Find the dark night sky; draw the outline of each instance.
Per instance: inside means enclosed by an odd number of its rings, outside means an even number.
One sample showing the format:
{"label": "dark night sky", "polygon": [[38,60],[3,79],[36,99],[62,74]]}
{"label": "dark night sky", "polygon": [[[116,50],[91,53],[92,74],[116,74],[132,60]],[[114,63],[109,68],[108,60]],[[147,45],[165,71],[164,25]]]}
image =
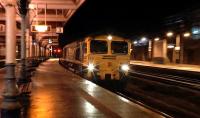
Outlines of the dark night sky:
{"label": "dark night sky", "polygon": [[181,12],[188,9],[194,8],[198,8],[200,4],[200,0],[162,0],[86,0],[86,1],[66,24],[65,26],[64,33],[61,37],[60,43],[64,44],[65,43],[73,41],[89,34],[101,32],[105,33],[118,34],[122,36],[129,37],[134,37],[134,35],[140,35],[158,31],[162,25],[162,23],[165,17]]}

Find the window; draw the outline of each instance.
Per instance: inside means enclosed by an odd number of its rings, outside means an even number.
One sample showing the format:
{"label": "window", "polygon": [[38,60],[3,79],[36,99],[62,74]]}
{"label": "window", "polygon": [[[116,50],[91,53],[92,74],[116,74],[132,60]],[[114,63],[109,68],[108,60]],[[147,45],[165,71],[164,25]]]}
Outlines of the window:
{"label": "window", "polygon": [[80,60],[80,48],[78,48],[76,49],[75,60]]}
{"label": "window", "polygon": [[91,50],[90,48],[91,53],[100,54],[106,54],[108,51],[108,45],[106,41],[96,40],[92,40],[90,44],[90,46]]}
{"label": "window", "polygon": [[128,52],[128,43],[127,42],[119,41],[112,41],[111,46],[112,54],[127,54]]}
{"label": "window", "polygon": [[85,54],[87,53],[87,43],[84,43],[82,47],[84,55]]}

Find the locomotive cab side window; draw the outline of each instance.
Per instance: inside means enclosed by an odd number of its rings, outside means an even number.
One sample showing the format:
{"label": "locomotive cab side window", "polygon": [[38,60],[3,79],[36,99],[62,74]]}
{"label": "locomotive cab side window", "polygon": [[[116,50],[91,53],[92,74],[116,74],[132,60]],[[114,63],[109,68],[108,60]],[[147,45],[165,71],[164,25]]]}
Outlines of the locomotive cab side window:
{"label": "locomotive cab side window", "polygon": [[75,60],[81,60],[80,57],[80,48],[77,48],[76,51]]}
{"label": "locomotive cab side window", "polygon": [[96,40],[92,40],[90,44],[90,49],[91,53],[98,54],[107,54],[108,50],[108,45],[107,41]]}
{"label": "locomotive cab side window", "polygon": [[86,54],[87,52],[87,43],[83,43],[82,50],[83,48],[83,53]]}

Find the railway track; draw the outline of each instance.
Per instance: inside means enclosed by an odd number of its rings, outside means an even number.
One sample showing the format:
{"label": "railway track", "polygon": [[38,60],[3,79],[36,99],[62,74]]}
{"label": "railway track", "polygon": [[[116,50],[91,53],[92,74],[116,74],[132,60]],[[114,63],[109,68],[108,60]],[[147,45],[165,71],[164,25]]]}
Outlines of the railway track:
{"label": "railway track", "polygon": [[117,93],[123,96],[127,96],[133,100],[135,100],[139,101],[148,106],[159,111],[163,112],[167,114],[171,117],[182,118],[199,118],[200,114],[199,112],[200,110],[200,92],[198,81],[194,80],[195,81],[192,80],[188,81],[188,80],[181,77],[164,74],[147,73],[141,72],[131,72],[127,78],[128,78],[127,84],[123,92],[121,92]]}
{"label": "railway track", "polygon": [[162,115],[163,116],[167,118],[172,118],[174,117],[170,115],[165,113],[164,112],[159,110],[160,109],[156,109],[150,106],[145,104],[142,102],[132,98],[133,97],[127,97],[130,96],[128,93],[122,92],[124,93],[120,92],[114,92],[120,96],[122,96],[122,97],[127,99],[133,102],[142,106],[155,112]]}
{"label": "railway track", "polygon": [[168,118],[173,118],[171,117],[180,118],[199,118],[200,114],[199,112],[200,110],[200,96],[199,81],[195,79],[187,80],[190,78],[185,78],[168,74],[160,74],[156,73],[132,71],[133,72],[130,72],[126,79],[126,84],[123,89],[116,88],[116,82],[109,81],[101,83],[95,83],[107,89],[108,89],[113,92],[134,102],[160,114]]}
{"label": "railway track", "polygon": [[164,74],[160,74],[148,72],[134,71],[132,71],[128,74],[132,76],[141,78],[146,79],[150,79],[154,81],[157,81],[172,85],[174,85],[182,87],[189,88],[193,90],[197,90],[200,91],[200,79],[196,78],[198,79],[190,78],[186,78],[178,76]]}

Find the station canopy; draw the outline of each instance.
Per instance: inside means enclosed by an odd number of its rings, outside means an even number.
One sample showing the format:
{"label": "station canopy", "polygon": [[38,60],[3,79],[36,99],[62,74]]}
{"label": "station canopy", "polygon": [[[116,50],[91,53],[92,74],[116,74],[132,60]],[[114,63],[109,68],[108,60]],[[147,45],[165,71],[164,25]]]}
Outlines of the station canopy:
{"label": "station canopy", "polygon": [[[36,42],[40,43],[42,46],[46,46],[49,47],[49,45],[58,45],[58,37],[60,33],[63,33],[63,27],[65,24],[72,16],[76,11],[83,3],[86,0],[30,0],[29,7],[28,19],[30,19],[27,21],[29,28],[28,26],[30,33],[31,33],[35,35]],[[5,34],[5,30],[3,30],[5,26],[5,10],[4,10],[2,5],[0,5],[0,29],[2,29],[2,31],[0,31],[0,36],[6,35]],[[21,20],[21,19],[19,15],[18,16],[17,14],[16,19],[20,24]],[[18,36],[20,36],[20,29],[18,29],[17,37]]]}

